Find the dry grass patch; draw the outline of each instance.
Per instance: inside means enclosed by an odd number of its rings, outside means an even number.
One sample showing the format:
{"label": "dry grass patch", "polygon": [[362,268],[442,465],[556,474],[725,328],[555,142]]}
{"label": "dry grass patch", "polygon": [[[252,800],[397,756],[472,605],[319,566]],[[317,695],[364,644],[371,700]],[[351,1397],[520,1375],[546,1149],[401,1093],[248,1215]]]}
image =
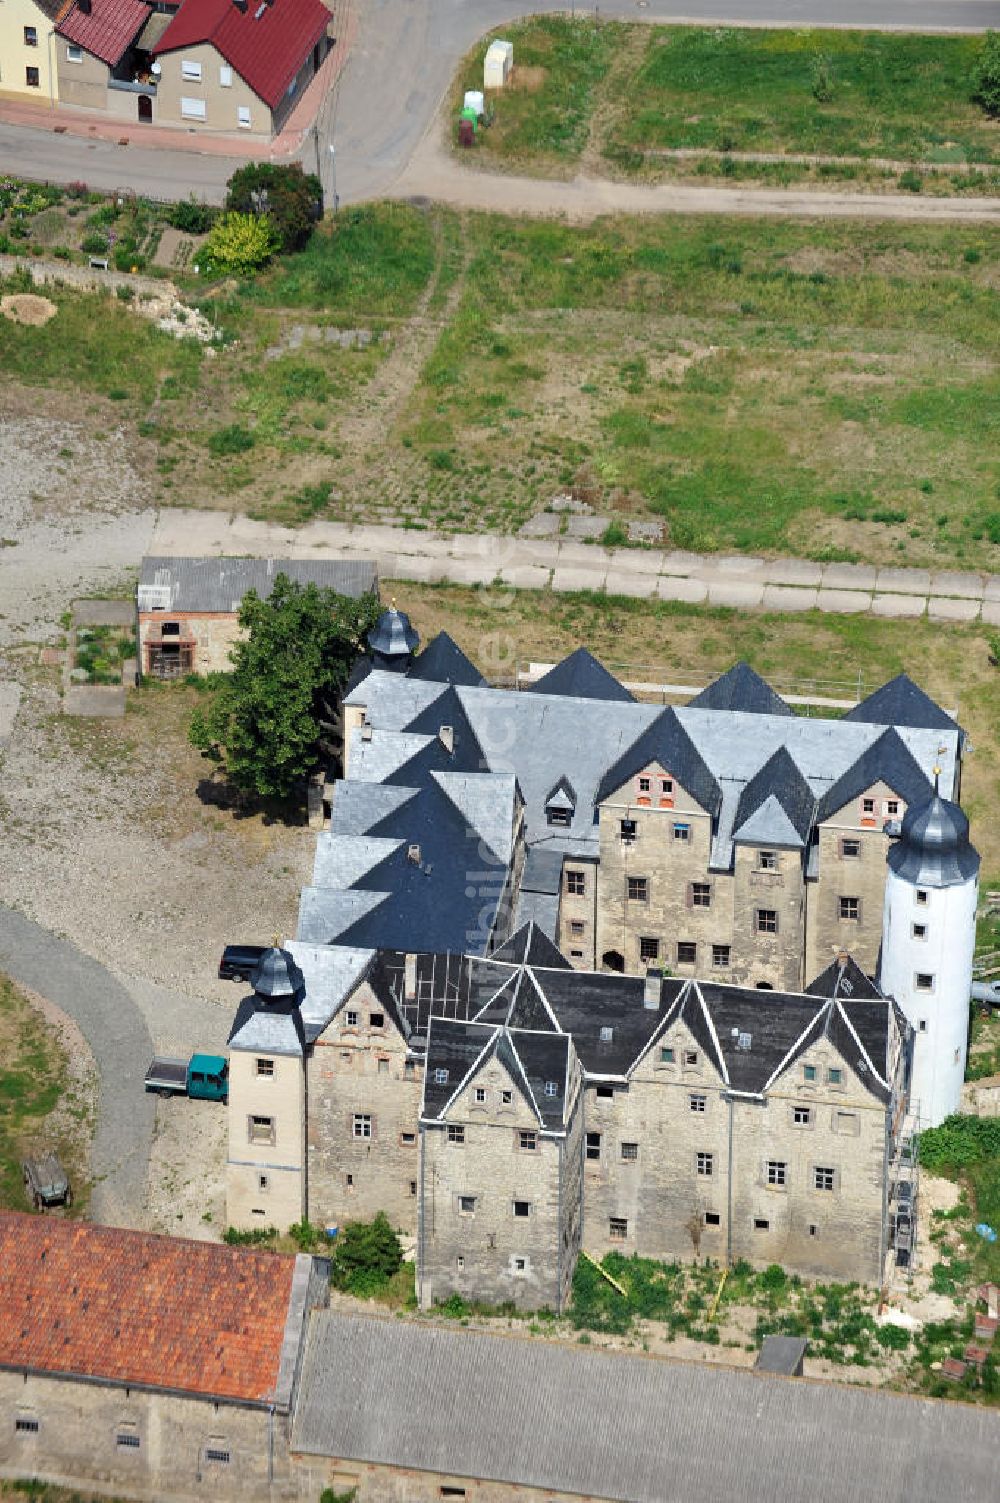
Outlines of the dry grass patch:
{"label": "dry grass patch", "polygon": [[55,304],[45,297],[26,293],[6,295],[0,299],[0,314],[12,322],[28,326],[38,327],[42,326],[55,316],[58,310]]}

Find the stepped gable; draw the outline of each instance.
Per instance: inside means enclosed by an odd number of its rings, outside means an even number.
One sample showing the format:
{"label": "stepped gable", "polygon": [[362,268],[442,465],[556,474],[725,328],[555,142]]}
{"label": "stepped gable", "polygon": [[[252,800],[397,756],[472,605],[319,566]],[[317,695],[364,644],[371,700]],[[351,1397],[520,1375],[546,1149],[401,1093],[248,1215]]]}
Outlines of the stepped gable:
{"label": "stepped gable", "polygon": [[901,673],[869,695],[845,714],[844,719],[848,721],[926,729],[960,730],[956,722],[905,673]]}
{"label": "stepped gable", "polygon": [[682,725],[673,707],[667,706],[655,719],[624,754],[604,775],[596,791],[595,803],[599,803],[616,792],[633,776],[646,767],[655,764],[667,771],[707,811],[715,815],[721,806],[722,794],[718,783]]}
{"label": "stepped gable", "polygon": [[733,840],[752,844],[801,847],[808,841],[816,810],[816,798],[803,775],[786,748],[782,745],[767,761],[741,791],[734,820]]}
{"label": "stepped gable", "polygon": [[412,679],[467,686],[479,686],[486,683],[481,673],[445,631],[440,631],[428,644],[412,663],[407,676]]}
{"label": "stepped gable", "polygon": [[862,754],[825,792],[819,802],[816,817],[818,823],[826,820],[854,799],[858,798],[877,782],[885,782],[907,805],[925,803],[929,792],[929,780],[895,729],[889,728],[865,749]]}
{"label": "stepped gable", "polygon": [[744,661],[740,661],[689,701],[688,708],[742,711],[748,713],[791,716],[796,714],[779,695]]}
{"label": "stepped gable", "polygon": [[635,703],[634,697],[587,649],[580,647],[556,665],[533,684],[523,686],[523,692],[629,703]]}

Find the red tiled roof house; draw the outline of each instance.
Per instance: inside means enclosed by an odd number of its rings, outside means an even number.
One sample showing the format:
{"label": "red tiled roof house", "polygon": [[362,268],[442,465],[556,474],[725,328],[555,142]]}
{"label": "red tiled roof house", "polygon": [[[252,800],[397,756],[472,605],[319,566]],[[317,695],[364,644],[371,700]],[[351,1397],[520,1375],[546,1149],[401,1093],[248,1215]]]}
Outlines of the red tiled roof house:
{"label": "red tiled roof house", "polygon": [[57,27],[57,68],[61,103],[103,110],[123,120],[181,126],[187,129],[268,139],[279,131],[331,48],[331,13],[322,0],[162,0],[156,6],[143,0],[73,0]]}
{"label": "red tiled roof house", "polygon": [[90,1482],[125,1496],[183,1496],[212,1488],[247,1498],[267,1496],[273,1469],[287,1467],[286,1434],[295,1399],[309,1310],[328,1301],[328,1266],[325,1260],[164,1237],[12,1212],[0,1214],[0,1475],[33,1477],[78,1488]]}

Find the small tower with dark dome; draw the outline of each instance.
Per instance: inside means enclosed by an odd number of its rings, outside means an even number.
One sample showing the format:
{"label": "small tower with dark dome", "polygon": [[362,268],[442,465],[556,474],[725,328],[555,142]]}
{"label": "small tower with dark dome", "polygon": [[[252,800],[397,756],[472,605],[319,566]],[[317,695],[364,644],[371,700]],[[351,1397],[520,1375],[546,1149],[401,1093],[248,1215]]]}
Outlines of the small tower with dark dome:
{"label": "small tower with dark dome", "polygon": [[404,672],[410,667],[419,641],[419,635],[412,626],[406,613],[398,610],[394,600],[380,616],[368,636],[368,645],[371,651],[375,668],[389,671]]}
{"label": "small tower with dark dome", "polygon": [[895,999],[915,1031],[910,1107],[920,1128],[936,1126],[959,1108],[966,1063],[969,1006],[975,938],[980,857],[970,842],[968,818],[957,804],[940,796],[936,771],[934,792],[926,802],[909,806],[898,838],[889,848],[884,904],[880,984],[883,992]]}

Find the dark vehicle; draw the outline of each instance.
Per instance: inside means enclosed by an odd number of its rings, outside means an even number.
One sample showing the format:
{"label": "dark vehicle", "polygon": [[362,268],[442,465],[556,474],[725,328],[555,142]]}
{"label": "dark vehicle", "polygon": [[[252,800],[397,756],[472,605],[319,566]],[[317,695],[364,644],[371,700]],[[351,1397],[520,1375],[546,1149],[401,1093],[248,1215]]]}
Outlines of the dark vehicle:
{"label": "dark vehicle", "polygon": [[219,979],[249,981],[266,949],[264,946],[246,945],[237,945],[225,946],[219,965]]}
{"label": "dark vehicle", "polygon": [[72,1191],[67,1177],[57,1157],[51,1153],[25,1159],[22,1164],[22,1172],[26,1191],[36,1211],[41,1211],[50,1206],[63,1204],[68,1207],[72,1205]]}
{"label": "dark vehicle", "polygon": [[225,1057],[198,1053],[191,1056],[190,1060],[175,1057],[155,1056],[146,1073],[145,1085],[146,1091],[155,1091],[163,1097],[181,1094],[197,1099],[226,1101],[228,1097],[228,1063]]}

